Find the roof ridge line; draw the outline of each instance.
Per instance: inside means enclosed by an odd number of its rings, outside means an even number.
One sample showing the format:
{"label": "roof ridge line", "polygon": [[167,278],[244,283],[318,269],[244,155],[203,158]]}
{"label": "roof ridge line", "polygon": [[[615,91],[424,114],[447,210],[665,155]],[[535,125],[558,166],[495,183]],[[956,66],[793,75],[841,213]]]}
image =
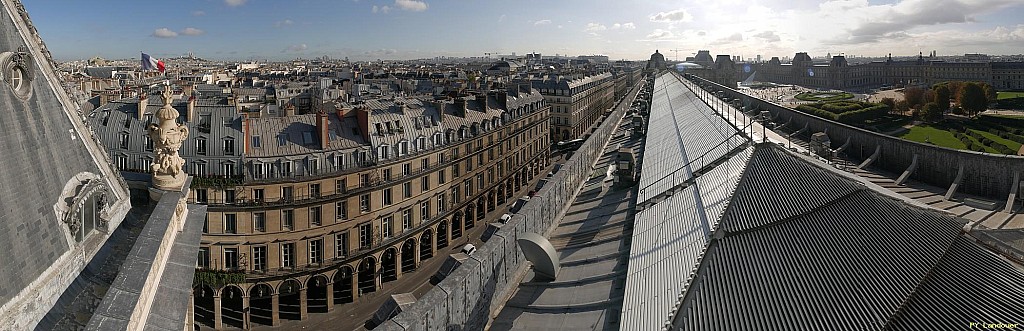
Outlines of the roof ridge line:
{"label": "roof ridge line", "polygon": [[934,264],[929,267],[928,271],[922,279],[914,285],[913,289],[906,297],[901,300],[899,305],[895,312],[886,318],[881,330],[890,330],[893,321],[904,312],[910,301],[917,296],[919,292],[925,283],[934,277],[937,266],[948,258],[954,246],[960,238],[961,238],[967,233],[963,230],[961,230],[957,237],[950,241],[940,258]]}
{"label": "roof ridge line", "polygon": [[764,229],[773,227],[790,222],[794,220],[817,212],[825,208],[847,200],[853,196],[860,193],[870,194],[864,187],[858,187],[852,191],[816,207],[801,213],[766,224],[745,229],[738,231],[729,231],[719,228],[723,233],[720,239],[716,236],[712,236],[709,240],[716,241],[725,238],[757,231]]}

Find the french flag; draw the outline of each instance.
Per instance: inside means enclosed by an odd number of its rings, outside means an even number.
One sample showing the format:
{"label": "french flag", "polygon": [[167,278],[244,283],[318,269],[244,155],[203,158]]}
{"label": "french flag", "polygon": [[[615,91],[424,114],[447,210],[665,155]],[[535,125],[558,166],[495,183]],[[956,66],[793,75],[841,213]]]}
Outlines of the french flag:
{"label": "french flag", "polygon": [[157,70],[162,73],[165,71],[165,64],[161,61],[145,53],[141,53],[141,58],[142,70]]}

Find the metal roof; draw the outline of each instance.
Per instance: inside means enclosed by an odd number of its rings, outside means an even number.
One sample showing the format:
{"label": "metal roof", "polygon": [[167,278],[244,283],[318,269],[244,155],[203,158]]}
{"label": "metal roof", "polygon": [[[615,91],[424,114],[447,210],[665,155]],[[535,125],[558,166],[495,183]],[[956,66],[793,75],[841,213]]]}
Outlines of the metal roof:
{"label": "metal roof", "polygon": [[694,173],[733,150],[747,141],[744,137],[737,135],[737,130],[700,100],[696,96],[687,86],[682,83],[677,75],[666,74],[657,77],[652,95],[650,115],[645,145],[646,150],[642,170],[638,203],[641,204],[691,179]]}

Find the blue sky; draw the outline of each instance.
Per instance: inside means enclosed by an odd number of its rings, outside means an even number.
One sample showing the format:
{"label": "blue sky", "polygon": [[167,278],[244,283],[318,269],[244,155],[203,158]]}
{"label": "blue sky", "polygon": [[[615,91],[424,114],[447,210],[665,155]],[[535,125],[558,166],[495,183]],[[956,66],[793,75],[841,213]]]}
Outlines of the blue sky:
{"label": "blue sky", "polygon": [[752,0],[682,1],[576,0],[555,1],[404,0],[232,0],[128,1],[33,0],[23,2],[51,52],[60,60],[91,58],[133,58],[142,50],[156,57],[180,56],[190,51],[203,58],[244,60],[328,56],[358,60],[427,58],[437,56],[481,56],[486,53],[605,54],[614,59],[644,59],[657,48],[669,58],[690,56],[699,49],[710,49],[713,54],[788,56],[803,50],[815,57],[824,53],[877,56],[889,53],[907,55],[935,50],[941,55],[974,52],[993,54],[1024,54],[1024,0]]}

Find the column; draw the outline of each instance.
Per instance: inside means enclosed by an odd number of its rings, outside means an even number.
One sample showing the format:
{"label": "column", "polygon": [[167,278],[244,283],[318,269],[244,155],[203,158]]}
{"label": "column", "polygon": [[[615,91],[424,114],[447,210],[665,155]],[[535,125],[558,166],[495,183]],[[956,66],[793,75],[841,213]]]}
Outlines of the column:
{"label": "column", "polygon": [[222,313],[221,309],[222,305],[220,295],[219,296],[219,292],[213,297],[214,303],[214,326],[216,330],[223,330]]}
{"label": "column", "polygon": [[333,311],[334,307],[334,291],[333,282],[328,282],[326,285],[326,292],[327,304],[326,302],[327,311],[329,312]]}
{"label": "column", "polygon": [[355,272],[357,271],[353,270],[353,274],[350,275],[350,279],[351,291],[353,299],[353,303],[355,303],[358,298],[360,297],[360,293],[358,287],[358,283]]}
{"label": "column", "polygon": [[304,286],[300,289],[299,293],[300,297],[300,310],[299,312],[300,316],[300,320],[302,320],[306,319],[308,307],[307,306],[307,290]]}
{"label": "column", "polygon": [[250,297],[247,295],[243,295],[242,300],[242,317],[243,329],[248,329],[251,327],[250,320]]}
{"label": "column", "polygon": [[[189,296],[189,300],[188,307],[186,315],[186,325],[192,328],[195,324],[195,315],[194,317],[195,312],[194,291],[193,294]],[[202,291],[201,287],[199,291]]]}
{"label": "column", "polygon": [[[397,252],[395,257],[396,273],[396,278],[395,276],[396,281],[402,278],[403,273],[402,252],[402,246],[399,246],[398,252]],[[404,245],[404,242],[401,244]]]}
{"label": "column", "polygon": [[275,293],[271,296],[272,300],[271,306],[272,306],[271,316],[271,320],[272,326],[276,326],[280,325],[279,302],[279,294]]}

